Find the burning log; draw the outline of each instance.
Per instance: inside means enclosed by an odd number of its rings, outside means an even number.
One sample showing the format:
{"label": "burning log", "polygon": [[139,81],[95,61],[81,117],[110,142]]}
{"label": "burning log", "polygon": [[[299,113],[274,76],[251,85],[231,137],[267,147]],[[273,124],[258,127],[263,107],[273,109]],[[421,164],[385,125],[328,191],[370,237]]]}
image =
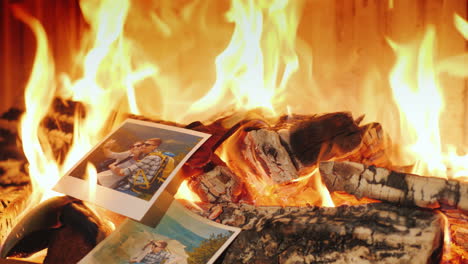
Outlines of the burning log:
{"label": "burning log", "polygon": [[380,124],[376,123],[372,123],[360,126],[363,116],[354,120],[350,113],[344,112],[338,112],[321,115],[304,116],[296,115],[282,117],[278,123],[274,128],[279,134],[282,140],[287,146],[291,155],[300,168],[314,166],[321,160],[328,160],[332,158],[343,158],[363,161],[365,163],[388,165],[389,161],[384,151],[388,144],[388,139],[384,134],[383,130]]}
{"label": "burning log", "polygon": [[320,172],[322,176],[322,180],[330,191],[344,191],[354,195],[359,198],[364,197],[381,200],[404,205],[414,205],[426,208],[438,208],[442,205],[445,205],[468,211],[468,183],[455,180],[448,180],[441,178],[431,177],[427,177],[406,173],[401,173],[378,167],[351,162],[338,162],[330,161],[320,163]]}
{"label": "burning log", "polygon": [[244,204],[224,204],[221,212],[219,206],[212,206],[206,214],[211,214],[216,210],[220,212],[216,219],[222,223],[243,228],[241,233],[227,250],[222,263],[351,263],[357,261],[361,263],[439,263],[441,254],[442,238],[442,221],[441,216],[429,210],[400,207],[383,203],[376,203],[357,206],[323,207],[260,207]]}
{"label": "burning log", "polygon": [[447,247],[444,251],[448,253],[443,255],[443,259],[441,263],[448,263],[452,264],[465,263],[468,258],[468,229],[466,228],[468,225],[468,216],[459,210],[455,209],[448,209],[442,208],[441,210],[447,218],[448,227],[446,230],[450,235],[450,242],[445,245]]}
{"label": "burning log", "polygon": [[247,132],[242,143],[244,151],[244,157],[252,167],[255,167],[263,172],[259,175],[265,174],[270,176],[272,181],[277,184],[285,183],[297,178],[299,176],[298,172],[285,147],[281,144],[279,135],[274,131],[266,129],[259,129]]}
{"label": "burning log", "polygon": [[384,167],[390,167],[391,163],[387,153],[389,148],[391,148],[392,145],[388,136],[384,132],[382,126],[378,123],[371,123],[362,127],[361,129],[363,132],[362,140],[360,145],[355,152],[352,152],[340,159],[335,160],[347,160],[361,163],[369,165],[372,165]]}
{"label": "burning log", "polygon": [[[298,115],[284,116],[273,126],[262,120],[257,119],[239,123],[228,138],[222,141],[212,154],[212,162],[218,154],[226,161],[226,165],[245,185],[245,196],[231,201],[235,202],[239,200],[252,201],[259,205],[279,204],[290,205],[314,204],[319,201],[313,197],[319,197],[314,188],[315,182],[311,176],[319,161],[329,159],[350,159],[371,164],[381,164],[386,166],[390,164],[385,151],[386,139],[380,124],[374,123],[359,127],[360,119],[354,120],[349,113],[338,112],[324,115],[304,116]],[[200,196],[204,202],[212,202],[213,198],[207,199],[205,194],[212,191],[205,191]],[[201,173],[192,174],[192,180],[200,175],[205,175]],[[296,199],[291,197],[296,193],[303,193]],[[212,169],[205,166],[204,173]],[[191,188],[195,192],[201,192],[195,188]]]}
{"label": "burning log", "polygon": [[230,169],[224,166],[217,166],[212,170],[202,174],[195,177],[190,182],[191,189],[195,191],[203,201],[207,201],[211,203],[230,202],[237,202],[240,196],[244,190],[242,182],[237,176],[230,171]]}
{"label": "burning log", "polygon": [[300,167],[308,167],[316,165],[319,160],[327,160],[333,157],[342,156],[351,152],[361,143],[362,137],[362,132],[359,126],[360,119],[354,120],[349,113],[341,112],[321,115],[305,116],[296,115],[289,118],[282,118],[275,128],[281,136],[282,139],[287,145],[293,158]]}
{"label": "burning log", "polygon": [[259,128],[259,129],[248,127],[243,128],[246,134],[240,144],[246,145],[239,148],[244,151],[244,156],[253,166],[260,167],[272,178],[275,183],[284,183],[292,180],[314,168],[319,161],[333,159],[348,159],[373,164],[380,164],[386,166],[390,163],[385,153],[386,139],[380,124],[376,123],[360,126],[361,118],[354,120],[349,113],[339,112],[322,115],[306,116],[295,115],[282,117],[278,123],[273,127]]}

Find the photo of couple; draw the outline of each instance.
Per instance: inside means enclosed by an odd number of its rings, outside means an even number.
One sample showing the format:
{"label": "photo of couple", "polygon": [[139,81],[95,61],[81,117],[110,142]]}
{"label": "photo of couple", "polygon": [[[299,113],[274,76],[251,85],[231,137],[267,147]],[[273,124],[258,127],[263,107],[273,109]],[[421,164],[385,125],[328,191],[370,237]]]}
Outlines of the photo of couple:
{"label": "photo of couple", "polygon": [[[210,135],[192,130],[150,122],[131,119],[127,119],[83,157],[66,175],[62,177],[54,188],[54,190],[95,204],[137,220],[141,219],[167,185],[172,181],[171,188],[176,188],[180,183],[176,179],[175,175],[189,157],[208,139]],[[95,173],[90,173],[89,167],[95,169]]]}
{"label": "photo of couple", "polygon": [[104,156],[109,159],[100,166],[97,176],[98,184],[125,193],[136,196],[143,193],[151,194],[159,188],[174,168],[175,162],[175,154],[171,152],[163,152],[158,149],[162,142],[161,138],[151,138],[144,141],[137,141],[131,145],[129,150],[121,152],[114,152],[113,149],[116,145],[116,140],[112,139],[104,143],[102,149]]}

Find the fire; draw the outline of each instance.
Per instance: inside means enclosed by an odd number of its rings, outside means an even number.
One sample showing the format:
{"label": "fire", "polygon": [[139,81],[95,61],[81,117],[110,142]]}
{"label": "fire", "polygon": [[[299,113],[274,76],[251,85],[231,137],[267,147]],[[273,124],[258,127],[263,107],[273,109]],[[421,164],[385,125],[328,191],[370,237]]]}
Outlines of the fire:
{"label": "fire", "polygon": [[[121,0],[117,1],[80,1],[84,17],[90,26],[86,45],[78,57],[81,61],[82,76],[74,79],[70,76],[62,76],[58,92],[48,93],[49,101],[58,96],[80,102],[85,108],[84,113],[77,113],[74,126],[73,143],[63,164],[57,164],[53,159],[49,159],[56,170],[52,186],[60,175],[64,174],[113,127],[112,119],[118,121],[120,116],[128,113],[139,114],[147,114],[147,108],[138,104],[156,92],[144,89],[144,94],[139,93],[138,83],[152,81],[156,84],[154,88],[158,93],[158,84],[167,77],[161,75],[162,70],[156,65],[155,60],[144,60],[137,51],[139,47],[134,38],[130,18],[134,18],[141,7],[134,2]],[[300,66],[296,52],[296,35],[302,6],[300,2],[294,1],[277,0],[273,3],[258,1],[232,1],[230,9],[225,14],[227,22],[235,25],[228,45],[215,60],[216,70],[216,80],[211,90],[194,102],[189,110],[191,119],[206,120],[214,114],[206,109],[211,109],[221,112],[233,109],[240,110],[247,110],[259,107],[268,110],[263,112],[274,116],[279,112],[291,111],[291,107],[287,105],[284,96],[288,86],[288,82]],[[178,33],[175,28],[168,27],[173,21],[157,13],[150,13],[151,19],[156,25],[156,31],[162,32],[166,38]],[[308,186],[301,189],[307,197],[301,204],[314,204],[316,200],[320,200],[320,192]],[[168,114],[174,110],[166,111],[168,104],[164,104],[158,113],[149,115],[176,120],[187,118]],[[42,83],[35,81],[30,85],[38,90],[45,86],[56,86],[53,71],[51,77]],[[172,99],[176,93],[164,88],[155,98],[163,101]],[[299,191],[293,191],[299,185],[305,185],[309,180],[293,182],[284,188],[293,195]],[[32,117],[38,125],[48,111],[44,111],[41,116]],[[187,6],[185,16],[191,16],[189,9],[195,6]],[[91,177],[96,172],[88,167],[88,173]],[[95,181],[91,181],[89,190],[94,190]],[[30,159],[31,164],[41,166],[42,162],[35,162]],[[278,190],[265,190],[266,193],[275,194]],[[256,186],[262,189],[263,182],[259,181]],[[38,56],[38,64],[45,60]],[[54,67],[42,66],[48,71]],[[41,47],[48,48],[45,40]],[[281,203],[287,204],[291,202],[287,199]],[[260,204],[276,203],[264,201]],[[37,174],[31,171],[32,178]]]}
{"label": "fire", "polygon": [[188,186],[187,180],[184,180],[181,184],[176,194],[175,194],[174,198],[184,200],[190,201],[194,203],[199,202],[201,202],[200,198],[193,192],[192,192]]}
{"label": "fire", "polygon": [[[424,162],[424,164],[417,163],[415,173],[423,174],[427,171],[423,166],[428,166],[427,170],[434,175],[444,175],[445,169],[442,159],[442,157],[438,154],[442,152],[440,140],[439,125],[440,114],[444,106],[441,93],[437,81],[434,70],[433,61],[433,55],[435,36],[434,28],[429,28],[427,31],[419,49],[408,46],[401,46],[389,41],[397,56],[397,61],[395,67],[390,76],[390,82],[392,86],[394,94],[394,99],[400,108],[401,118],[400,129],[408,134],[404,137],[410,140],[409,147],[409,154]],[[413,69],[417,69],[416,74],[411,73]]]}
{"label": "fire", "polygon": [[253,203],[257,205],[306,206],[312,205],[335,206],[328,192],[321,182],[317,169],[307,172],[296,179],[285,183],[276,183],[270,176],[268,172],[263,169],[258,160],[248,161],[243,157],[247,147],[243,144],[246,134],[241,127],[237,132],[226,140],[216,151],[220,158],[225,161],[229,168],[237,175],[242,178],[251,197]]}
{"label": "fire", "polygon": [[454,14],[454,22],[455,26],[458,30],[463,36],[464,38],[468,40],[468,21],[467,21],[457,14]]}
{"label": "fire", "polygon": [[450,224],[447,218],[442,212],[438,212],[441,216],[443,220],[444,232],[444,248],[443,246],[444,254],[444,260],[447,261],[451,260],[453,258],[451,250],[451,244],[452,244],[450,232]]}
{"label": "fire", "polygon": [[[82,9],[91,26],[90,34],[94,45],[88,50],[83,58],[83,76],[75,81],[66,76],[62,76],[61,83],[57,85],[54,67],[48,48],[46,34],[38,21],[31,17],[19,7],[14,8],[16,16],[30,26],[37,39],[37,52],[33,70],[25,93],[26,101],[26,112],[23,117],[21,126],[23,147],[29,162],[29,171],[39,195],[44,191],[52,188],[60,176],[64,174],[111,129],[114,123],[108,122],[122,103],[122,98],[128,98],[128,113],[140,113],[135,101],[134,84],[152,74],[156,71],[155,67],[147,64],[133,68],[128,54],[130,47],[122,35],[122,31],[127,13],[130,5],[129,1],[99,1],[97,8],[92,1],[82,1]],[[57,96],[68,98],[81,103],[85,106],[85,118],[80,112],[76,113],[73,137],[73,144],[63,164],[58,164],[53,155],[48,139],[41,134],[40,124],[47,113],[52,101]],[[50,90],[43,89],[50,86]],[[90,176],[94,173],[90,170]],[[58,85],[61,89],[56,90]]]}
{"label": "fire", "polygon": [[[260,107],[272,119],[284,113],[305,112],[309,114],[336,108],[360,113],[369,112],[367,118],[393,117],[393,113],[382,113],[380,100],[350,99],[354,92],[321,88],[337,77],[327,71],[334,66],[322,65],[326,76],[317,76],[323,83],[315,82],[312,52],[299,35],[301,18],[305,3],[301,1],[261,1],[249,0],[211,3],[214,7],[203,1],[186,1],[175,9],[172,1],[151,2],[147,1],[110,0],[100,1],[82,0],[80,4],[89,29],[77,59],[79,72],[57,78],[49,51],[46,34],[38,22],[20,9],[15,7],[16,15],[33,30],[38,42],[35,64],[26,91],[26,110],[21,126],[23,147],[30,165],[29,169],[35,185],[46,191],[126,115],[131,113],[183,123],[189,123],[196,120],[205,121],[229,111],[245,111]],[[400,146],[408,146],[403,156],[394,159],[414,166],[414,173],[442,176],[466,175],[467,157],[458,155],[459,149],[442,144],[439,120],[446,104],[443,100],[443,88],[439,81],[440,74],[447,73],[466,77],[466,53],[438,62],[435,50],[437,36],[436,27],[428,27],[421,39],[408,44],[402,44],[388,38],[387,44],[394,50],[396,61],[388,80],[393,91],[359,90],[364,96],[394,92],[392,100],[387,100],[390,112],[395,103],[400,111],[398,133],[390,133]],[[235,143],[240,138],[232,137],[215,151],[237,173],[243,174],[255,203],[261,205],[313,205],[333,206],[332,198],[321,182],[317,171],[309,172],[290,182],[279,184],[273,182],[265,173],[252,170],[237,153]],[[79,102],[85,109],[76,113],[73,136],[73,144],[63,164],[58,164],[53,155],[48,139],[41,134],[40,124],[56,96]],[[360,62],[357,53],[349,58],[335,57],[344,68],[332,70],[346,76],[354,74],[351,64]],[[369,89],[380,77],[380,71],[365,67],[363,86]],[[466,39],[468,35],[468,23],[457,14],[454,18],[454,25]],[[197,200],[183,183],[178,198]],[[388,1],[388,10],[394,10],[398,6],[392,1]],[[305,94],[321,95],[313,98],[300,98]],[[295,96],[303,100],[296,103],[288,100]],[[95,170],[88,168],[89,177],[95,176]],[[383,123],[387,124],[395,120],[386,118]],[[90,189],[96,183],[92,179]]]}
{"label": "fire", "polygon": [[87,179],[89,186],[89,200],[91,201],[95,200],[96,194],[97,176],[97,172],[95,167],[92,163],[88,162],[86,168],[86,173],[85,178]]}
{"label": "fire", "polygon": [[[315,47],[329,52],[335,63],[312,64],[321,61],[312,56],[313,51],[299,34],[304,2],[283,0],[265,1],[248,0],[216,1],[177,1],[81,0],[80,5],[89,30],[83,41],[82,49],[76,57],[78,72],[58,78],[48,46],[46,33],[38,21],[18,7],[14,7],[15,15],[32,29],[37,40],[37,50],[33,68],[25,93],[26,111],[21,121],[21,138],[24,152],[27,157],[34,190],[44,199],[56,193],[43,194],[117,124],[128,113],[183,123],[208,120],[230,111],[246,111],[256,108],[262,108],[264,116],[271,119],[285,113],[305,112],[309,114],[333,110],[348,110],[387,125],[396,122],[393,111],[396,104],[399,111],[399,124],[386,128],[401,148],[405,147],[403,155],[393,157],[397,165],[413,165],[414,173],[447,177],[468,176],[468,156],[461,156],[459,148],[443,144],[440,128],[440,118],[448,103],[444,101],[443,87],[439,79],[443,73],[458,77],[468,77],[467,52],[439,60],[435,53],[438,33],[433,25],[426,28],[421,38],[409,43],[400,43],[388,37],[386,44],[394,51],[395,63],[389,75],[390,90],[384,85],[376,85],[377,81],[385,82],[379,70],[366,65],[362,67],[351,66],[366,62],[359,49],[348,57],[342,57],[326,43],[315,41]],[[276,183],[263,171],[255,170],[240,156],[242,152],[237,144],[242,137],[240,133],[229,138],[216,150],[216,154],[237,174],[243,177],[254,204],[260,205],[332,206],[342,204],[376,202],[369,199],[358,201],[339,193],[330,195],[322,183],[317,170],[308,171],[290,182]],[[83,109],[75,115],[73,143],[63,164],[55,159],[49,140],[42,131],[41,124],[55,96],[79,102]],[[184,180],[176,196],[177,199],[200,202]],[[454,15],[454,26],[464,38],[468,40],[468,22],[459,15]],[[95,195],[96,169],[88,165],[90,196]],[[370,89],[349,89],[348,79],[356,73],[365,77],[354,85]],[[388,10],[396,12],[399,1],[388,1]],[[340,37],[348,32],[326,32],[324,39],[334,34]],[[306,26],[317,29],[323,26],[314,24]],[[392,100],[385,97],[393,92]],[[344,81],[330,81],[340,78]]]}
{"label": "fire", "polygon": [[[440,130],[440,118],[445,106],[443,89],[438,79],[441,73],[448,72],[457,76],[468,76],[463,70],[466,69],[466,64],[460,65],[460,60],[466,58],[466,54],[460,55],[445,60],[437,64],[435,52],[436,34],[434,27],[429,27],[420,43],[413,43],[405,45],[400,45],[388,39],[390,45],[396,53],[397,61],[390,75],[390,81],[393,92],[394,100],[400,109],[400,126],[402,138],[401,146],[407,146],[405,156],[409,163],[414,165],[413,173],[445,177],[456,177],[466,175],[467,169],[466,163],[468,156],[460,156],[457,148],[451,145],[442,145]],[[453,22],[466,39],[468,35],[468,23],[456,14]]]}
{"label": "fire", "polygon": [[[47,138],[40,126],[41,121],[45,116],[54,97],[55,88],[54,81],[54,70],[51,56],[47,44],[47,37],[43,28],[37,20],[26,13],[18,6],[13,7],[16,17],[24,22],[32,29],[36,36],[37,42],[37,50],[32,72],[25,90],[25,99],[26,111],[21,120],[21,134],[23,150],[29,162],[29,170],[33,191],[38,191],[38,195],[44,190],[50,190],[58,179],[60,175],[59,168],[56,164],[52,150]],[[40,195],[31,197],[40,200]],[[30,203],[33,204],[37,203],[37,201]],[[44,88],[48,86],[50,90]]]}
{"label": "fire", "polygon": [[298,68],[298,60],[295,50],[295,37],[299,20],[299,2],[293,1],[278,0],[273,2],[253,1],[231,1],[232,7],[226,14],[228,21],[236,24],[229,46],[215,59],[217,77],[215,84],[205,96],[195,102],[191,110],[201,114],[208,109],[217,109],[223,111],[225,107],[235,103],[235,109],[252,109],[258,107],[268,109],[275,113],[274,104],[282,99],[280,95],[286,88],[290,77]]}

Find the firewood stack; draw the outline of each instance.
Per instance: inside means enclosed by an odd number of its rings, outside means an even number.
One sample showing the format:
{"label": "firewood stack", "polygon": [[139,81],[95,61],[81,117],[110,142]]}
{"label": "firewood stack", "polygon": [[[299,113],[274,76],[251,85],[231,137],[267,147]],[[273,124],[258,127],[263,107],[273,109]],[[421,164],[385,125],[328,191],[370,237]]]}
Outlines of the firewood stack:
{"label": "firewood stack", "polygon": [[[190,188],[203,200],[194,208],[188,201],[185,205],[201,215],[222,223],[240,227],[244,230],[217,262],[222,263],[440,263],[442,255],[447,256],[443,241],[444,235],[444,217],[433,208],[440,208],[453,223],[450,227],[454,248],[449,261],[461,263],[467,256],[467,218],[463,212],[467,207],[467,190],[466,183],[430,178],[394,172],[389,157],[392,145],[379,123],[361,124],[363,117],[355,119],[348,113],[342,112],[308,116],[302,115],[283,116],[277,120],[266,120],[255,111],[243,115],[237,114],[218,119],[208,124],[196,122],[186,125],[163,121],[155,121],[213,134],[210,138],[187,162],[182,169],[182,174],[188,181]],[[70,119],[78,105],[68,104],[58,100],[54,106],[57,111],[44,122],[45,128],[55,142],[57,157],[59,161],[67,150],[72,138],[72,125]],[[317,169],[330,192],[343,191],[353,195],[375,199],[376,203],[330,207],[320,207],[323,201],[317,190]],[[46,263],[58,263],[63,260],[63,252],[73,251],[73,243],[62,237],[56,236],[47,246],[54,249],[47,257]],[[14,161],[19,162],[18,171],[27,176],[24,159],[14,147]],[[272,200],[261,192],[267,189],[280,199]],[[76,206],[70,210],[76,214],[87,215],[86,210],[77,210]],[[63,222],[72,227],[81,224],[71,221]],[[16,138],[16,132],[12,131],[10,137],[2,142]],[[306,195],[299,200],[293,197],[300,193]],[[82,247],[76,258],[85,252]],[[130,116],[134,118],[148,120],[144,117]],[[4,215],[0,221],[8,217]]]}
{"label": "firewood stack", "polygon": [[[319,161],[332,159],[357,161],[366,164],[376,164],[386,167],[391,166],[385,150],[386,138],[380,125],[375,123],[359,126],[361,119],[355,120],[347,113],[333,113],[324,115],[310,116],[284,116],[273,126],[262,120],[255,119],[251,120],[245,119],[238,123],[229,130],[223,128],[222,124],[227,120],[219,120],[208,126],[193,127],[193,129],[214,134],[205,145],[212,146],[210,150],[204,149],[196,152],[194,160],[190,159],[186,167],[192,188],[205,202],[224,201],[228,202],[251,201],[258,191],[255,185],[264,182],[271,186],[278,186],[277,191],[285,191],[297,182],[298,178],[310,174],[316,168]],[[224,160],[228,160],[227,164],[219,159],[220,149],[225,149]],[[254,197],[258,200],[267,199],[267,197]],[[263,204],[260,200],[256,205]]]}

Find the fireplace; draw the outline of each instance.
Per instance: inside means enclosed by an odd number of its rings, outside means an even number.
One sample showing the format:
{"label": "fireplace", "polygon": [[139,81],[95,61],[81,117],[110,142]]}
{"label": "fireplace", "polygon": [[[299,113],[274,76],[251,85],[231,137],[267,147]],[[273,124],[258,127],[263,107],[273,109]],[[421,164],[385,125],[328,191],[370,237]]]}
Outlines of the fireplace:
{"label": "fireplace", "polygon": [[[208,125],[220,120],[232,125],[245,120],[260,119],[272,126],[293,119],[300,115],[309,118],[315,114],[351,112],[351,127],[368,131],[366,125],[378,122],[380,126],[371,131],[383,131],[391,142],[386,152],[393,165],[391,169],[420,174],[451,178],[467,175],[457,161],[465,154],[467,121],[466,84],[466,24],[468,5],[462,1],[364,1],[308,1],[264,3],[260,1],[129,1],[80,1],[42,1],[2,1],[1,71],[3,102],[2,144],[6,146],[1,158],[20,175],[41,174],[37,185],[47,189],[61,172],[101,138],[116,124],[128,115],[197,128],[196,120]],[[46,127],[47,137],[40,138],[37,133],[30,133],[28,138],[15,128],[19,121],[19,114],[31,107],[23,103],[23,98],[34,106],[34,100],[47,104],[47,108],[36,107],[29,110],[46,117],[43,121],[32,121],[26,130],[36,131],[41,125]],[[280,203],[263,198],[257,198],[258,206],[325,206],[325,198],[297,204]],[[26,181],[17,178],[4,183],[5,188],[27,186]],[[460,241],[459,248],[466,244],[466,225],[459,224]],[[48,141],[41,155],[28,146]],[[229,158],[229,150],[223,149],[215,153],[226,162]],[[21,135],[23,150],[13,148],[16,135]],[[457,256],[460,261],[466,261],[466,247]],[[38,19],[45,31],[41,31],[29,14]],[[292,213],[302,217],[304,208]],[[466,221],[464,214],[460,212],[456,218]],[[355,199],[341,193],[340,199]],[[52,61],[48,61],[46,51],[50,51]],[[307,173],[316,173],[317,167],[311,168]],[[368,165],[387,166],[370,161]],[[27,155],[29,166],[24,166],[25,159]],[[77,137],[76,127],[82,129]],[[17,193],[6,191],[9,196]]]}

